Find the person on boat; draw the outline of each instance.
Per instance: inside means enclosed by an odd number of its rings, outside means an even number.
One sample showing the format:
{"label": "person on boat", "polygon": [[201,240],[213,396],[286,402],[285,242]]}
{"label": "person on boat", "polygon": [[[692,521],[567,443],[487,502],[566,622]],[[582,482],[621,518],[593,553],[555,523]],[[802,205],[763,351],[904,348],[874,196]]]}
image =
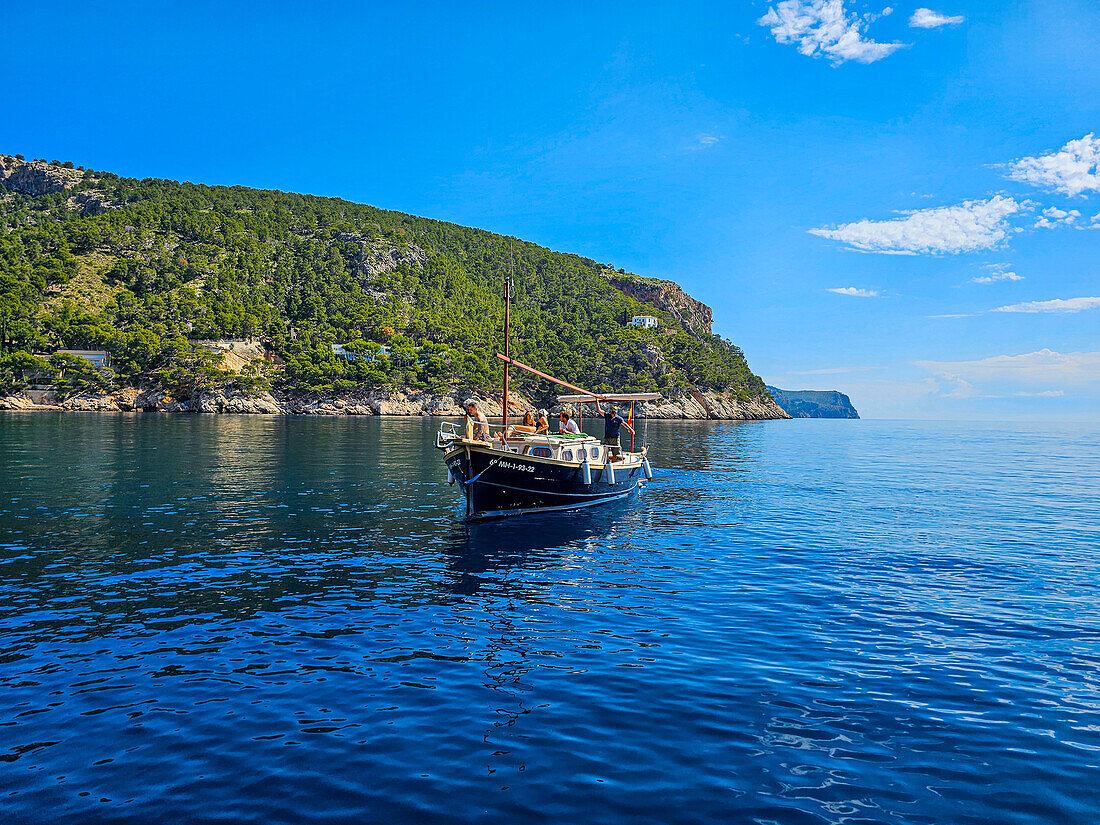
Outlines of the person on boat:
{"label": "person on boat", "polygon": [[489,442],[491,439],[487,419],[483,412],[482,413],[476,400],[470,399],[465,403],[466,415],[466,438],[470,440],[479,440]]}
{"label": "person on boat", "polygon": [[537,425],[535,432],[537,434],[549,434],[548,411],[545,409],[540,409],[538,413]]}
{"label": "person on boat", "polygon": [[606,411],[601,407],[598,398],[595,403],[597,412],[605,418],[605,427],[603,444],[607,446],[609,455],[620,458],[622,454],[620,439],[620,428],[625,427],[633,436],[635,432],[622,413],[609,405]]}
{"label": "person on boat", "polygon": [[510,425],[505,432],[505,438],[510,437],[518,433],[537,433],[537,427],[533,413],[527,410],[524,415],[524,420],[522,425]]}
{"label": "person on boat", "polygon": [[572,434],[579,435],[580,431],[576,421],[572,419],[567,411],[562,410],[560,414],[559,434]]}

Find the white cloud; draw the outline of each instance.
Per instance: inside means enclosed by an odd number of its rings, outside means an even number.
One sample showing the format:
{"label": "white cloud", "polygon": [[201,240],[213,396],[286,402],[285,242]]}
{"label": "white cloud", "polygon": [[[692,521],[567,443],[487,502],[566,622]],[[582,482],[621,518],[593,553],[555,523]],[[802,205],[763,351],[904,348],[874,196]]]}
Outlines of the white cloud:
{"label": "white cloud", "polygon": [[830,288],[825,291],[833,293],[857,297],[877,297],[881,294],[876,290],[870,290],[853,287],[844,287],[840,288]]}
{"label": "white cloud", "polygon": [[842,0],[783,0],[769,7],[766,14],[757,21],[760,25],[768,27],[778,43],[796,45],[800,54],[816,57],[825,56],[835,65],[851,60],[863,63],[872,63],[888,56],[906,44],[899,43],[882,43],[864,37],[862,30],[870,18],[848,13]]}
{"label": "white cloud", "polygon": [[1015,356],[1003,355],[972,361],[916,361],[915,365],[953,382],[978,383],[993,381],[1002,383],[1045,383],[1079,384],[1100,382],[1100,351],[1064,353],[1044,349],[1039,351]]}
{"label": "white cloud", "polygon": [[909,27],[928,29],[941,28],[939,27],[958,25],[965,21],[962,15],[951,16],[922,7],[917,9],[910,18]]}
{"label": "white cloud", "polygon": [[982,284],[988,284],[1005,281],[1019,281],[1024,280],[1024,276],[1019,275],[1013,271],[1009,271],[1007,264],[986,264],[985,268],[989,274],[984,276],[979,276],[971,279],[969,283]]}
{"label": "white cloud", "polygon": [[1051,207],[1043,210],[1041,215],[1033,226],[1036,228],[1052,228],[1058,225],[1073,225],[1077,219],[1081,217],[1081,213],[1075,209],[1067,211],[1055,207]]}
{"label": "white cloud", "polygon": [[1073,313],[1096,308],[1100,308],[1100,297],[1081,297],[1066,299],[1056,299],[1044,301],[1028,302],[999,307],[991,311],[995,312],[1026,313]]}
{"label": "white cloud", "polygon": [[1091,133],[1082,138],[1068,142],[1061,150],[1045,155],[1021,158],[1009,164],[1008,178],[1035,186],[1050,188],[1071,196],[1079,195],[1089,191],[1100,191],[1100,141]]}
{"label": "white cloud", "polygon": [[942,253],[957,253],[992,248],[1005,241],[1010,228],[1006,218],[1028,207],[1009,197],[999,195],[985,200],[965,201],[960,205],[911,211],[903,218],[879,221],[865,220],[841,225],[835,229],[819,228],[810,230],[811,234],[842,242],[861,251],[897,254]]}

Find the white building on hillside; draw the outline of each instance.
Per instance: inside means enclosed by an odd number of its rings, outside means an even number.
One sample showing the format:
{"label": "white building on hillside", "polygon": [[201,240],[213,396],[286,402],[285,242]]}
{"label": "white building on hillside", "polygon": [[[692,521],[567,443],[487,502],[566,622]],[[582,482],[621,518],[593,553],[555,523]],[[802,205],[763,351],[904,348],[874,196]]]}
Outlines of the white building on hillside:
{"label": "white building on hillside", "polygon": [[631,324],[636,327],[647,328],[657,328],[659,325],[659,318],[652,316],[634,316],[631,320]]}

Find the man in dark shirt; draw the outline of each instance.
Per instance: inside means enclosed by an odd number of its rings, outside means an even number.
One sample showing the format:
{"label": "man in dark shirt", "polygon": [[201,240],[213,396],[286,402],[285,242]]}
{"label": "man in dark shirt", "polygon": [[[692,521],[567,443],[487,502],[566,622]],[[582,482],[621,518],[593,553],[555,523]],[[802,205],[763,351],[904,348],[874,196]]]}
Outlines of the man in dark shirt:
{"label": "man in dark shirt", "polygon": [[605,412],[597,399],[596,404],[597,413],[603,416],[605,420],[605,429],[603,443],[608,446],[609,456],[621,456],[620,428],[624,427],[634,436],[634,430],[622,415],[610,406]]}

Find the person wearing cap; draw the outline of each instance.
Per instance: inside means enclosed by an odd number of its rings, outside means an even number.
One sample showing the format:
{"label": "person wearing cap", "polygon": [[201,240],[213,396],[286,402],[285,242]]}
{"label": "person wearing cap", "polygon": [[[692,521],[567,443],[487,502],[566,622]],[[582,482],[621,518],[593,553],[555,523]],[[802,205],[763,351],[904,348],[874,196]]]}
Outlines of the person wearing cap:
{"label": "person wearing cap", "polygon": [[625,427],[634,436],[634,431],[632,427],[626,420],[621,413],[609,405],[606,411],[602,408],[597,398],[596,405],[597,413],[605,418],[605,429],[603,444],[608,446],[608,454],[617,457],[622,455],[620,440],[620,428]]}
{"label": "person wearing cap", "polygon": [[537,422],[535,432],[537,434],[549,434],[548,411],[545,409],[540,409],[538,412]]}
{"label": "person wearing cap", "polygon": [[484,413],[480,411],[477,401],[473,399],[468,399],[464,406],[466,411],[466,439],[471,440],[479,440],[488,442],[491,440],[488,423]]}

